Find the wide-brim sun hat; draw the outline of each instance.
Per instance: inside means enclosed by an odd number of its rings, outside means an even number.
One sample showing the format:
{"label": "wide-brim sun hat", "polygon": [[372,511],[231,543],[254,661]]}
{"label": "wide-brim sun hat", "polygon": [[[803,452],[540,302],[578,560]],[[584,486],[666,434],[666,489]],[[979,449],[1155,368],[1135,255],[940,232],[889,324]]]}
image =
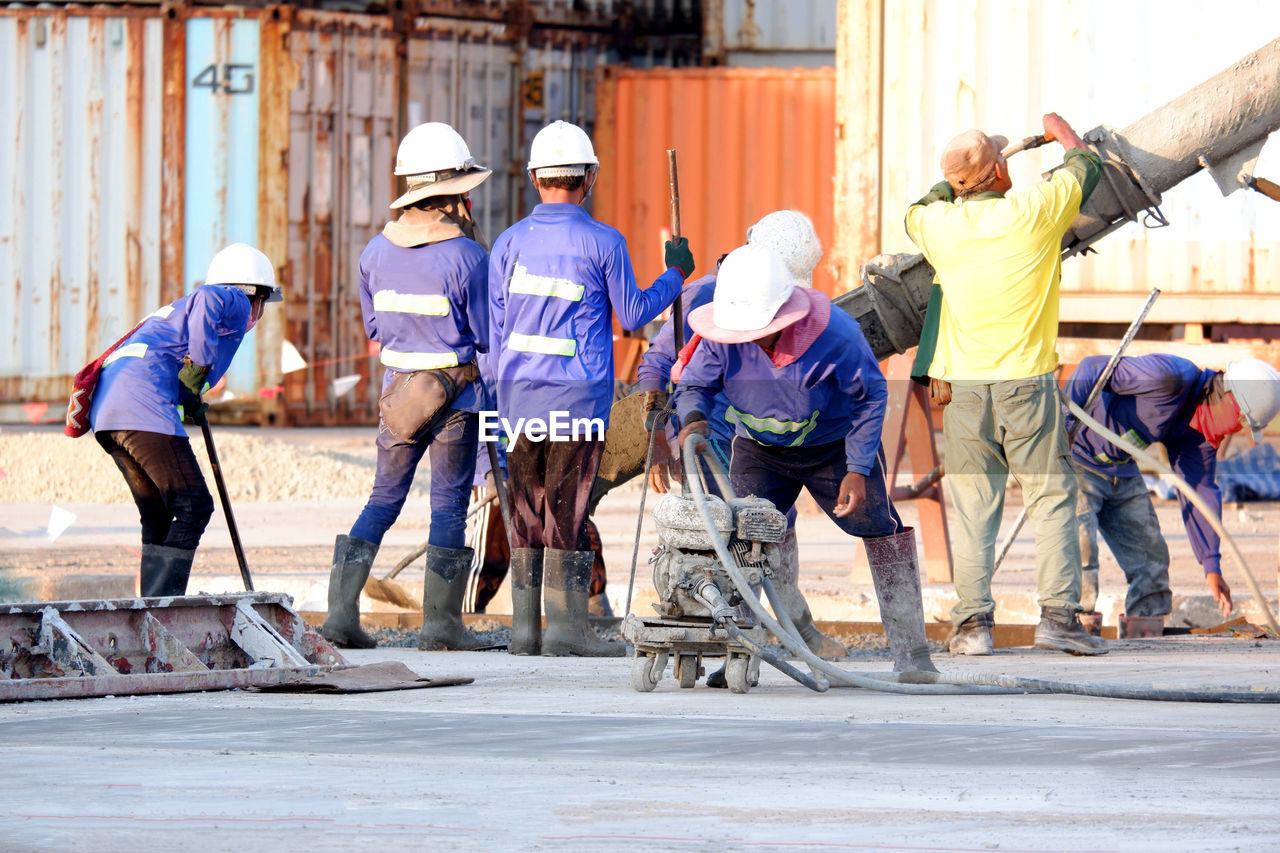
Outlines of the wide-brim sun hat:
{"label": "wide-brim sun hat", "polygon": [[718,270],[715,294],[712,302],[693,311],[688,318],[694,332],[709,340],[724,343],[743,343],[769,336],[795,323],[808,314],[810,303],[803,291],[794,286],[789,272],[777,254],[761,246],[749,244],[730,252]]}
{"label": "wide-brim sun hat", "polygon": [[403,208],[429,197],[465,194],[475,189],[492,174],[492,170],[477,165],[465,170],[456,170],[451,173],[445,172],[426,173],[421,175],[411,175],[406,177],[408,190],[389,205],[393,209]]}

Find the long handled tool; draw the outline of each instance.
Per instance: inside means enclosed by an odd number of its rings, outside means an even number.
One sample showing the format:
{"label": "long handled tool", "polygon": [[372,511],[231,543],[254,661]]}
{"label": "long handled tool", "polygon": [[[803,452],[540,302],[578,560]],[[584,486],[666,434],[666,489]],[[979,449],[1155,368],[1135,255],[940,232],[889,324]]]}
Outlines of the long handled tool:
{"label": "long handled tool", "polygon": [[254,588],[237,528],[220,464],[207,418],[201,417],[200,422],[204,440],[222,507],[228,526],[233,548],[246,591],[254,591]]}
{"label": "long handled tool", "polygon": [[[428,542],[424,542],[402,559],[382,579],[369,576],[362,591],[371,598],[407,609],[417,609],[421,604],[393,581],[395,577],[425,553],[428,546]],[[469,510],[464,520],[470,519],[495,500],[497,496],[491,496],[482,500]]]}
{"label": "long handled tool", "polygon": [[[666,149],[668,168],[670,202],[671,242],[678,242],[681,235],[681,222],[679,204],[679,194],[677,160],[677,154],[675,149]],[[682,295],[677,295],[672,308],[672,317],[675,347],[677,354],[684,348],[683,310]]]}
{"label": "long handled tool", "polygon": [[[1088,411],[1109,381],[1126,349],[1132,341],[1161,292],[1158,288],[1153,288],[1139,313],[1129,326],[1117,349],[1110,358],[1099,377],[1091,389],[1083,408]],[[1025,505],[1015,520],[1011,529],[1001,544],[995,559],[993,571],[1000,566],[1025,522],[1027,517]],[[1078,419],[1068,434],[1068,448],[1072,445],[1082,424]]]}

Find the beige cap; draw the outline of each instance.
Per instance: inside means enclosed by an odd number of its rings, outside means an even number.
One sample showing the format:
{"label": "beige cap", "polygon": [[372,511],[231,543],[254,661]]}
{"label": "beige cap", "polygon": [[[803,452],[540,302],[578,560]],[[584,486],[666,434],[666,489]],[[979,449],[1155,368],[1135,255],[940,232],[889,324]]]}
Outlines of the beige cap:
{"label": "beige cap", "polygon": [[1002,136],[988,136],[979,130],[971,129],[955,137],[947,145],[940,160],[944,177],[958,194],[978,189],[993,177],[995,164],[1001,159],[1001,152],[1007,145],[1007,139]]}

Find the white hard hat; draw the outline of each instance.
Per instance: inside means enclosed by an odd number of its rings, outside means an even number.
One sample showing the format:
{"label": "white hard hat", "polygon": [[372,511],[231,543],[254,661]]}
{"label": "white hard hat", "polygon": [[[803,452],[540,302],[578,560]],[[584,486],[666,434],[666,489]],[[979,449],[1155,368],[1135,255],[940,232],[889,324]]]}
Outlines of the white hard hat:
{"label": "white hard hat", "polygon": [[1227,364],[1224,376],[1225,388],[1232,393],[1241,411],[1244,422],[1250,428],[1255,442],[1261,442],[1263,435],[1262,430],[1280,413],[1280,372],[1267,362],[1257,359],[1247,359]]}
{"label": "white hard hat", "polygon": [[538,177],[559,177],[585,175],[589,167],[600,165],[590,139],[581,128],[574,124],[558,120],[540,130],[532,141],[527,170],[535,172]]}
{"label": "white hard hat", "polygon": [[729,253],[719,268],[713,302],[713,317],[716,326],[729,331],[753,331],[762,329],[770,324],[778,310],[789,298],[793,290],[791,279],[781,259],[773,252],[760,246],[747,244]]}
{"label": "white hard hat", "polygon": [[759,245],[771,250],[781,258],[790,273],[795,286],[812,287],[812,273],[823,253],[821,243],[809,218],[801,212],[792,210],[778,210],[766,215],[747,230],[747,244]]}
{"label": "white hard hat", "polygon": [[447,195],[460,195],[477,188],[492,172],[476,163],[464,139],[450,125],[440,122],[428,122],[417,126],[407,133],[398,147],[394,175],[407,177],[408,191],[392,203],[392,209],[401,208],[428,197]]}
{"label": "white hard hat", "polygon": [[252,296],[260,289],[269,289],[266,302],[279,302],[283,300],[282,290],[276,281],[273,265],[264,253],[246,243],[233,243],[220,250],[211,261],[205,277],[204,284],[223,284],[239,286]]}

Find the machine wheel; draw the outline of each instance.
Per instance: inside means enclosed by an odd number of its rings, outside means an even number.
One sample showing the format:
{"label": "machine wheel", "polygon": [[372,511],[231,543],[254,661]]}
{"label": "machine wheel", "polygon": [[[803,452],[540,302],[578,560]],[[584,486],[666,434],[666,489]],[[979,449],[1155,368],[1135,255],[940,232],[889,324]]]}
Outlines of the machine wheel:
{"label": "machine wheel", "polygon": [[699,675],[699,656],[695,654],[681,654],[676,657],[675,668],[675,676],[681,688],[693,688]]}
{"label": "machine wheel", "polygon": [[661,679],[667,660],[667,654],[647,655],[637,650],[632,666],[630,680],[632,688],[638,692],[652,692]]}
{"label": "machine wheel", "polygon": [[732,693],[744,694],[748,692],[753,685],[749,676],[751,658],[747,656],[732,655],[728,659],[726,666],[726,680],[728,688]]}

